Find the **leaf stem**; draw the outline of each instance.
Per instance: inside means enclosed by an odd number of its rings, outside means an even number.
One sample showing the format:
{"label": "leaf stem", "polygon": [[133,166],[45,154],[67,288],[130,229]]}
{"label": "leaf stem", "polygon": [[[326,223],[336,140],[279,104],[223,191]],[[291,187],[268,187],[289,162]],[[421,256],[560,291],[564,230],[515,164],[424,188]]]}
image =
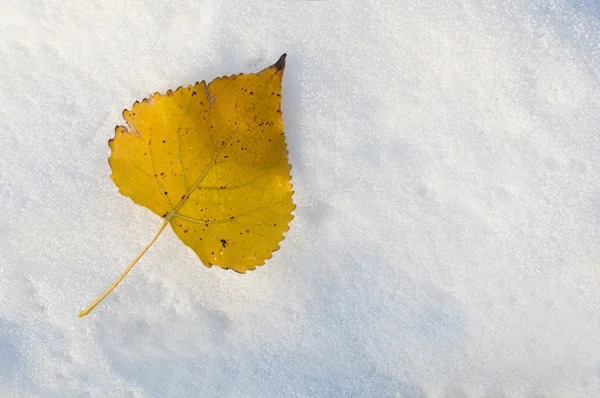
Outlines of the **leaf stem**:
{"label": "leaf stem", "polygon": [[133,267],[147,251],[154,243],[167,226],[169,221],[166,218],[158,231],[150,242],[136,257],[123,272],[117,279],[106,291],[84,310],[79,313],[78,317],[83,317],[87,315],[102,301],[110,294],[125,277],[129,273]]}

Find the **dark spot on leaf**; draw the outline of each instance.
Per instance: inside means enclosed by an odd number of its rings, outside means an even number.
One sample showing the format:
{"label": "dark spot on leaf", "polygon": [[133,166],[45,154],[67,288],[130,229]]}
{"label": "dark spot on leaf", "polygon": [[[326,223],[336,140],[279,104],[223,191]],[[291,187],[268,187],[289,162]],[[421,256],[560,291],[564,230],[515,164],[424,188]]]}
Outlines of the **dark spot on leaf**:
{"label": "dark spot on leaf", "polygon": [[223,249],[224,248],[227,246],[228,242],[227,240],[223,239],[220,240],[220,241],[222,245]]}

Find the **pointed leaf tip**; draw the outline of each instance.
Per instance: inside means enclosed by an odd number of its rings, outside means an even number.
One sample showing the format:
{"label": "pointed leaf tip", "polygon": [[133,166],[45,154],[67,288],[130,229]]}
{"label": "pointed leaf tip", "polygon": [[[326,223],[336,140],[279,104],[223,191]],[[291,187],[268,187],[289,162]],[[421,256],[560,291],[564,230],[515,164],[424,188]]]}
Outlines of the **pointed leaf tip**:
{"label": "pointed leaf tip", "polygon": [[287,55],[285,52],[284,54],[282,54],[278,61],[273,65],[279,72],[279,70],[283,70],[285,67],[285,62]]}

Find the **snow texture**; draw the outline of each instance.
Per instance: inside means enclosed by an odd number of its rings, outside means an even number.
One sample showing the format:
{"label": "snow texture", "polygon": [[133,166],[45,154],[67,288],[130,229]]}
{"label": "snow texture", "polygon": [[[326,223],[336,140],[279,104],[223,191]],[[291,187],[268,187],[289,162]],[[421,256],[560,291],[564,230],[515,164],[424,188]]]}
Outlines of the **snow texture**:
{"label": "snow texture", "polygon": [[[600,391],[600,4],[595,1],[516,0],[512,1],[301,1],[3,0],[0,21],[0,204],[0,397],[599,397]],[[255,72],[273,63],[284,52],[288,52],[282,106],[295,191],[296,217],[280,249],[264,267],[244,275],[202,266],[197,257],[168,230],[116,290],[87,318],[78,319],[76,314],[107,288],[161,226],[158,217],[119,194],[109,176],[107,141],[122,121],[121,111],[152,93],[224,75]]]}

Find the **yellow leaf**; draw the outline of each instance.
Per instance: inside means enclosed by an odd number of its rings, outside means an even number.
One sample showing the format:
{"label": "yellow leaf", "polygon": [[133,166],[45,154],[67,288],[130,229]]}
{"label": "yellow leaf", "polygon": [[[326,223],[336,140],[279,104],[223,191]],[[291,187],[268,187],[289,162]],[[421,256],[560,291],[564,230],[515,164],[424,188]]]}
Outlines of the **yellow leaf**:
{"label": "yellow leaf", "polygon": [[214,79],[208,86],[204,81],[163,94],[157,93],[122,113],[128,126],[117,126],[114,139],[109,140],[112,178],[121,193],[163,218],[163,224],[154,238],[107,291],[78,316],[85,316],[105,297],[111,292],[169,224],[180,239],[198,255],[204,265],[209,267],[213,265],[243,273],[263,264],[277,248],[293,217],[292,186],[280,108],[281,86],[286,53],[275,64],[256,74],[242,74]]}

